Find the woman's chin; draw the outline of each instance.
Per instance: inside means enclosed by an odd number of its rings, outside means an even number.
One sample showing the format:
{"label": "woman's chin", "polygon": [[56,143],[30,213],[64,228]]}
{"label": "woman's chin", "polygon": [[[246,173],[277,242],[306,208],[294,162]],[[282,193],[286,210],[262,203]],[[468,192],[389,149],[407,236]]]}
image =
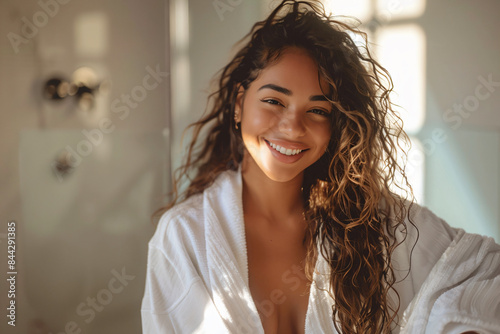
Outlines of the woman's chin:
{"label": "woman's chin", "polygon": [[281,171],[267,170],[263,170],[264,174],[271,180],[277,182],[284,183],[293,181],[298,179],[298,178],[302,179],[302,177],[303,171]]}

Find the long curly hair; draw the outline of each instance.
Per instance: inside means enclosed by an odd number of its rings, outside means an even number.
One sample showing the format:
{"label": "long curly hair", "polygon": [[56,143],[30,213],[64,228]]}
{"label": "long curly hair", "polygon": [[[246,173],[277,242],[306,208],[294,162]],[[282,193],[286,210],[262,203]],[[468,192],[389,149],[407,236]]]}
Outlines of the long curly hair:
{"label": "long curly hair", "polygon": [[[331,119],[332,135],[327,151],[319,160],[304,171],[303,186],[305,216],[309,225],[305,240],[308,251],[305,265],[307,276],[312,279],[317,256],[322,256],[331,269],[328,292],[335,302],[332,306],[332,320],[337,330],[343,333],[387,333],[396,324],[399,300],[390,302],[388,294],[395,284],[394,270],[391,261],[392,252],[402,241],[396,242],[395,229],[405,230],[413,195],[405,175],[404,165],[397,162],[397,153],[409,139],[402,129],[402,122],[395,111],[389,97],[393,84],[388,72],[372,57],[368,47],[358,47],[351,36],[358,35],[366,39],[366,35],[353,26],[326,14],[320,1],[303,1],[283,0],[266,19],[255,24],[248,35],[242,41],[243,45],[225,68],[220,73],[217,90],[209,96],[209,106],[203,117],[192,125],[193,135],[183,165],[177,169],[174,178],[173,198],[170,204],[156,211],[154,217],[158,217],[175,204],[207,189],[220,173],[229,169],[236,170],[242,161],[244,149],[241,132],[235,128],[234,111],[239,87],[247,88],[263,69],[277,60],[287,48],[294,47],[305,49],[318,65],[319,77],[327,81],[333,94],[329,94],[333,110]],[[397,196],[389,190],[392,186],[409,189],[404,196]],[[188,183],[187,189],[179,192],[179,185]]]}

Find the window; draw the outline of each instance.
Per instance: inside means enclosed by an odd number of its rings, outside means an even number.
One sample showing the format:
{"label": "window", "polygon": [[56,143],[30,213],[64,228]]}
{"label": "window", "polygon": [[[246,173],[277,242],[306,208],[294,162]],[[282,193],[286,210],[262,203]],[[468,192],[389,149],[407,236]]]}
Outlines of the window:
{"label": "window", "polygon": [[[425,118],[425,58],[426,36],[416,19],[424,13],[426,4],[425,0],[323,0],[326,10],[334,15],[343,15],[358,18],[362,23],[359,29],[368,33],[369,46],[375,57],[391,74],[394,85],[392,101],[401,108],[396,108],[404,122],[404,128],[410,138],[412,147],[408,153],[408,160],[406,166],[406,172],[418,203],[423,203],[424,197],[425,155],[421,143],[417,137],[424,124]],[[395,188],[396,193],[402,192]],[[356,42],[362,43],[361,39]]]}

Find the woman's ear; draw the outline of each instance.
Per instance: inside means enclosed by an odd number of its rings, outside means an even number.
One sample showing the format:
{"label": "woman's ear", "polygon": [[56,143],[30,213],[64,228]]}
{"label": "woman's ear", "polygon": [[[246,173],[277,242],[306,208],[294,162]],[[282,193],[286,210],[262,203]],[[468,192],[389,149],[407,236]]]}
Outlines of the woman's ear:
{"label": "woman's ear", "polygon": [[243,106],[245,91],[242,85],[239,85],[235,106],[234,117],[235,123],[240,123],[241,121],[241,116],[243,108]]}

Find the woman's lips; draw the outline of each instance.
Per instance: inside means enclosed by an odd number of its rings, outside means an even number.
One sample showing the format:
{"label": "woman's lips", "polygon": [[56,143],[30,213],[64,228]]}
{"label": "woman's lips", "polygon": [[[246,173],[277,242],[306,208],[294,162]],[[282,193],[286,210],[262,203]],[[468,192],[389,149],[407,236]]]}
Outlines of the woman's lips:
{"label": "woman's lips", "polygon": [[275,141],[265,140],[265,141],[273,156],[280,161],[284,163],[293,163],[299,160],[305,153],[308,149],[303,145],[281,141]]}
{"label": "woman's lips", "polygon": [[265,141],[269,143],[283,147],[287,149],[292,149],[305,150],[309,148],[309,147],[304,144],[299,142],[295,142],[278,139],[272,139],[264,138]]}

